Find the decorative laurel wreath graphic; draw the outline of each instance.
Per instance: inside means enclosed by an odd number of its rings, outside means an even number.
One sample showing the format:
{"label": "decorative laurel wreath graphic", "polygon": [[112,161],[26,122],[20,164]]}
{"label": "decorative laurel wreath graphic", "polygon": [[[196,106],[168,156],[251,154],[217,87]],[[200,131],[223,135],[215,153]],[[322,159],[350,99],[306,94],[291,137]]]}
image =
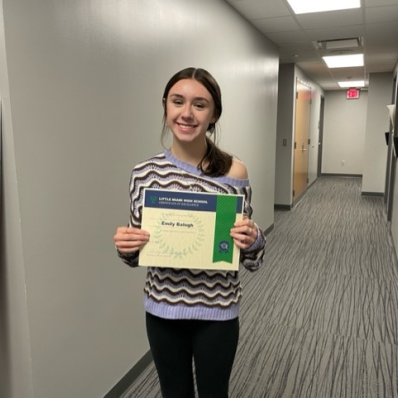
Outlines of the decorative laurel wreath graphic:
{"label": "decorative laurel wreath graphic", "polygon": [[200,219],[193,213],[185,213],[183,221],[179,219],[178,222],[190,223],[194,224],[196,231],[192,236],[188,233],[183,241],[179,242],[181,247],[177,249],[174,241],[174,247],[168,242],[167,235],[164,234],[164,228],[161,227],[163,222],[175,222],[176,218],[180,218],[175,213],[169,212],[170,213],[165,213],[159,221],[159,223],[154,232],[154,239],[159,242],[159,249],[161,253],[169,256],[175,259],[182,259],[189,254],[191,255],[198,251],[203,244],[205,235],[203,224]]}

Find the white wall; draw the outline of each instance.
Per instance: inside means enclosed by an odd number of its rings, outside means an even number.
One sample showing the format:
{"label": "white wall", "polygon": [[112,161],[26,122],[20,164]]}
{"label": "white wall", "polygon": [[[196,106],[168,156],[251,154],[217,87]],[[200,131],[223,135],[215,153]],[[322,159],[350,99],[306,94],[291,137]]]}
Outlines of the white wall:
{"label": "white wall", "polygon": [[[295,100],[295,68],[294,64],[281,64],[279,71],[278,109],[277,122],[276,156],[275,173],[275,204],[280,205],[286,205],[290,206],[292,203],[292,190],[293,150],[294,128],[293,120]],[[282,140],[286,140],[287,144],[285,147]]]}
{"label": "white wall", "polygon": [[391,104],[392,97],[393,79],[392,73],[373,73],[369,75],[369,82],[368,101],[366,123],[366,130],[364,156],[365,161],[363,167],[362,192],[369,193],[377,193],[384,194],[388,147],[386,144],[384,133],[389,131],[389,113],[386,105]]}
{"label": "white wall", "polygon": [[[395,170],[391,170],[395,175],[394,186],[390,188],[393,189],[392,208],[391,231],[393,239],[396,254],[397,254],[398,244],[398,174],[396,168],[396,162],[395,164]],[[398,113],[397,111],[395,117],[394,130],[395,128],[394,136],[398,136],[397,132],[398,118]],[[395,82],[395,103],[397,107],[396,101],[398,90],[398,79]],[[393,76],[396,78],[398,74],[398,63],[394,70]]]}
{"label": "white wall", "polygon": [[366,121],[368,93],[365,91],[361,91],[359,99],[346,99],[346,91],[328,91],[325,96],[324,128],[323,141],[322,168],[322,173],[329,174],[341,174],[362,175],[365,143]]}
{"label": "white wall", "polygon": [[[311,141],[309,152],[308,176],[310,185],[316,180],[317,176],[320,107],[323,90],[313,81],[308,78],[301,70],[301,69],[293,64],[281,64],[279,75],[278,113],[277,124],[276,159],[275,171],[276,175],[275,182],[275,204],[288,206],[292,205],[293,176],[294,136],[295,105],[296,79],[298,79],[311,88],[312,101],[311,105],[310,126],[309,136]],[[282,145],[285,138],[287,141],[287,146]]]}
{"label": "white wall", "polygon": [[278,65],[278,51],[223,0],[192,1],[188,0],[121,0],[115,3],[104,0],[71,0],[63,2],[54,0],[3,0],[5,44],[7,63],[1,65],[1,94],[6,105],[4,176],[5,198],[2,209],[5,233],[1,246],[3,276],[7,277],[6,291],[2,293],[2,322],[1,351],[10,354],[0,356],[1,369],[9,369],[9,374],[2,375],[1,398],[97,398],[105,395],[148,350],[142,305],[144,270],[130,270],[117,259],[112,242],[115,227],[128,221],[128,184],[131,169],[135,163],[161,150],[159,140],[162,114],[161,97],[166,82],[173,72],[188,66],[199,66],[209,69],[219,81],[223,94],[225,112],[221,119],[222,133],[221,146],[239,156],[248,165],[254,193],[255,220],[266,229],[273,224],[275,147]]}
{"label": "white wall", "polygon": [[0,0],[0,89],[2,104],[2,172],[0,177],[2,184],[0,203],[1,205],[0,222],[0,349],[0,394],[1,398],[18,397],[32,397],[32,382],[29,328],[27,313],[27,302],[24,261],[22,247],[22,238],[20,208],[17,175],[15,166],[14,141],[12,131],[11,106],[6,59],[2,0]]}

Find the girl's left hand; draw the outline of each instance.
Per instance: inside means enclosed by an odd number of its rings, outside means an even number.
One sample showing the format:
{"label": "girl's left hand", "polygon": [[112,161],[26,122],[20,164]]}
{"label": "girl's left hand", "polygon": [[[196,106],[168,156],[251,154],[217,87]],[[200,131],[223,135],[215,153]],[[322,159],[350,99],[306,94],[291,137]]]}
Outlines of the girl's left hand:
{"label": "girl's left hand", "polygon": [[230,236],[234,239],[235,244],[242,249],[246,249],[253,245],[257,238],[258,233],[258,229],[256,224],[252,220],[248,218],[244,218],[243,220],[235,222],[234,226],[231,230]]}

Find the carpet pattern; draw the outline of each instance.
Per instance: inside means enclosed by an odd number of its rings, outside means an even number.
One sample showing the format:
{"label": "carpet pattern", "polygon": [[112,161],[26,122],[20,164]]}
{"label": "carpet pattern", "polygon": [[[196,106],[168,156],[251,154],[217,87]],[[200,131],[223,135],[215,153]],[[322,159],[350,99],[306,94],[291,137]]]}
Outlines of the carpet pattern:
{"label": "carpet pattern", "polygon": [[[291,211],[275,211],[274,229],[268,237],[265,263],[257,273],[241,272],[244,295],[240,314],[241,336],[230,384],[230,398],[398,398],[398,266],[385,213],[383,197],[361,197],[361,178],[320,177]],[[122,398],[161,398],[155,367],[150,365]]]}

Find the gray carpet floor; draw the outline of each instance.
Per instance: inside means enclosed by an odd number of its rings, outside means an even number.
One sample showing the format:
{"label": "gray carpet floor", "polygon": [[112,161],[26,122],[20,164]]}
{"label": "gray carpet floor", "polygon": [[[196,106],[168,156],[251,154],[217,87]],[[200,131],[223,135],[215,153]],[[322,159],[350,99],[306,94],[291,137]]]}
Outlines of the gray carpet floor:
{"label": "gray carpet floor", "polygon": [[[268,236],[265,264],[258,273],[241,272],[244,296],[240,314],[241,334],[238,351],[230,383],[230,398],[398,398],[398,267],[381,197],[361,197],[361,178],[320,177],[292,211],[275,211],[274,229]],[[122,398],[161,398],[155,369],[151,364]]]}

